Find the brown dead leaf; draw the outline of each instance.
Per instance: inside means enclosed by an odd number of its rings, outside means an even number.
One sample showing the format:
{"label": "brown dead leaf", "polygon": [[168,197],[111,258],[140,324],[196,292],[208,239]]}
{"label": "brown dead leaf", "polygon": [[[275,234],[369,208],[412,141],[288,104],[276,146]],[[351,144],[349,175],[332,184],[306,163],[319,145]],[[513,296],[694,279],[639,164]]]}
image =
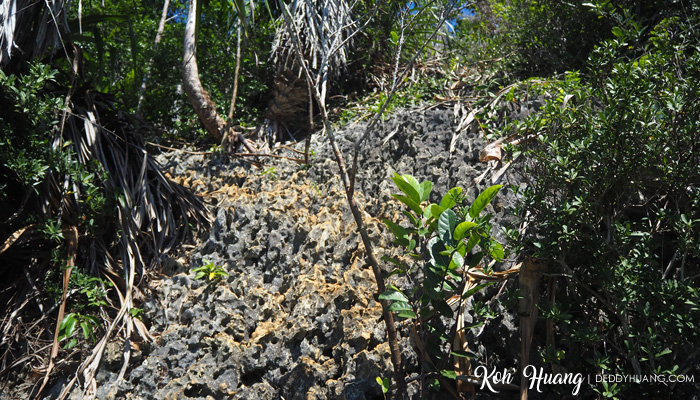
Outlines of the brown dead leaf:
{"label": "brown dead leaf", "polygon": [[493,160],[500,162],[502,158],[502,141],[496,141],[486,146],[480,153],[480,161],[485,162]]}

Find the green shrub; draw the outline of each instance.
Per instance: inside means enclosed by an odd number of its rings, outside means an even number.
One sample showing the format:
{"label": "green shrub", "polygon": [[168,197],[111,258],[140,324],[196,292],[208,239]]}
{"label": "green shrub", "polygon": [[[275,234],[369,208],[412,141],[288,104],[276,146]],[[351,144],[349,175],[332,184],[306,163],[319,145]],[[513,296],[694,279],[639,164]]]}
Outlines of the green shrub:
{"label": "green shrub", "polygon": [[[407,277],[408,286],[404,291],[393,285],[387,285],[388,290],[378,297],[391,302],[389,309],[400,317],[413,320],[417,329],[423,353],[421,371],[431,386],[439,387],[438,376],[454,379],[457,373],[452,364],[448,364],[450,357],[472,358],[473,354],[461,348],[453,348],[455,335],[470,327],[458,326],[458,315],[464,312],[463,304],[475,293],[494,282],[480,282],[470,274],[492,275],[495,266],[505,258],[503,247],[491,235],[490,213],[482,213],[500,190],[500,185],[492,186],[479,195],[470,206],[466,204],[466,194],[461,187],[452,188],[442,198],[438,204],[428,202],[433,185],[429,180],[421,183],[411,176],[395,174],[392,179],[402,193],[392,195],[407,207],[402,212],[409,222],[407,228],[386,218],[384,222],[396,238],[394,243],[400,247],[402,255],[398,257],[383,256],[384,260],[396,266],[390,274]],[[490,311],[477,302],[472,303],[477,327],[486,319],[493,317]],[[456,304],[458,312],[452,311]]]}
{"label": "green shrub", "polygon": [[[553,272],[563,274],[559,281],[566,283],[557,297],[568,314],[556,322],[560,348],[543,350],[550,355],[561,349],[572,358],[565,361],[572,370],[596,374],[602,369],[615,374],[685,373],[691,368],[700,333],[700,294],[696,288],[700,272],[700,160],[698,126],[700,119],[700,56],[695,49],[700,42],[677,18],[668,18],[654,27],[647,42],[639,42],[638,25],[631,20],[615,28],[614,38],[601,43],[591,54],[588,74],[569,72],[564,80],[546,90],[554,94],[542,110],[527,121],[523,132],[536,135],[536,144],[529,149],[531,183],[525,192],[522,214],[530,225],[524,237],[530,255],[549,261]],[[668,390],[663,385],[651,386],[622,383],[614,389],[647,395]],[[677,390],[693,390],[692,385],[678,386]],[[611,393],[611,388],[597,388]],[[641,54],[632,48],[645,49]]]}
{"label": "green shrub", "polygon": [[545,76],[570,70],[583,68],[586,64],[587,55],[609,30],[606,19],[600,19],[586,4],[579,2],[565,2],[553,0],[515,0],[503,1],[489,1],[490,14],[494,20],[493,25],[500,55],[508,54],[508,67],[521,77]]}
{"label": "green shrub", "polygon": [[191,269],[195,274],[195,279],[204,279],[208,282],[216,281],[224,277],[228,276],[228,274],[222,266],[216,265],[211,262],[204,260],[204,265]]}

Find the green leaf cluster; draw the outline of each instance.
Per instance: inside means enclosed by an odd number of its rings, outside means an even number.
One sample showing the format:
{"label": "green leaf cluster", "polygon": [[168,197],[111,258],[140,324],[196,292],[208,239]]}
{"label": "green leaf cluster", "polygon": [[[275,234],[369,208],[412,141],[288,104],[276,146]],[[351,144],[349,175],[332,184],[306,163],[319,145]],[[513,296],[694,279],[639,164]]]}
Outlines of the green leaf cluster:
{"label": "green leaf cluster", "polygon": [[78,338],[74,336],[78,331],[78,327],[82,333],[84,340],[90,339],[94,344],[95,340],[95,332],[99,326],[100,322],[98,318],[90,315],[83,315],[79,313],[69,313],[64,317],[59,326],[59,335],[58,340],[61,341],[68,340],[64,345],[64,349],[70,349],[74,347],[78,344]]}
{"label": "green leaf cluster", "polygon": [[209,282],[213,282],[222,278],[228,276],[228,274],[221,265],[216,265],[211,262],[204,260],[204,265],[191,269],[195,274],[195,279],[204,279]]}
{"label": "green leaf cluster", "polygon": [[[401,192],[391,195],[405,206],[402,212],[409,225],[401,225],[398,221],[382,220],[395,237],[394,241],[402,253],[401,257],[384,256],[383,260],[392,263],[395,267],[391,274],[411,277],[412,284],[402,290],[392,285],[378,297],[391,303],[388,309],[403,318],[420,320],[421,338],[431,357],[425,361],[424,366],[429,371],[443,371],[443,375],[455,372],[445,369],[450,352],[445,350],[452,342],[451,336],[456,332],[445,321],[456,323],[455,313],[451,304],[460,304],[491,283],[477,285],[469,290],[465,290],[467,271],[487,263],[485,270],[489,273],[496,263],[503,261],[505,257],[504,248],[491,235],[490,215],[484,212],[491,201],[495,198],[502,186],[498,185],[487,188],[468,206],[463,188],[455,187],[447,191],[437,204],[429,202],[433,185],[430,181],[418,182],[413,176],[396,174],[391,178]],[[458,302],[447,303],[454,296],[458,296]]]}

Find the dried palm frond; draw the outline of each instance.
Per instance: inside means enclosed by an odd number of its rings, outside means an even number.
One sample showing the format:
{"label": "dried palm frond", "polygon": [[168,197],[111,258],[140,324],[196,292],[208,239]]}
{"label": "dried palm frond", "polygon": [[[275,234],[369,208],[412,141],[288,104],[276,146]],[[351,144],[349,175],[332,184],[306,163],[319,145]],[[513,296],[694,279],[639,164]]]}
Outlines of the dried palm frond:
{"label": "dried palm frond", "polygon": [[[84,399],[93,395],[94,377],[106,343],[119,334],[125,342],[123,366],[119,377],[124,375],[129,361],[132,332],[149,341],[148,332],[142,324],[127,313],[134,307],[134,295],[138,283],[150,267],[159,262],[161,256],[186,238],[192,225],[208,225],[208,213],[199,198],[183,187],[166,178],[155,161],[146,152],[142,140],[125,115],[116,110],[110,98],[103,94],[81,91],[71,98],[62,131],[56,131],[50,145],[74,158],[79,164],[104,171],[104,178],[98,182],[102,192],[116,196],[115,210],[100,225],[100,233],[86,236],[82,231],[76,264],[92,275],[111,280],[117,292],[116,316],[102,311],[102,317],[106,324],[106,331],[91,353],[78,368]],[[32,348],[35,342],[56,338],[47,327],[60,321],[50,321],[57,307],[46,308],[34,282],[40,279],[51,269],[45,255],[53,246],[38,232],[36,224],[18,229],[2,243],[0,274],[21,265],[27,277],[13,273],[12,281],[0,288],[0,299],[5,300],[0,310],[2,317],[2,339],[0,343],[0,377],[17,365],[14,361],[29,355],[15,350],[27,341]],[[79,215],[84,215],[86,189],[74,176],[51,173],[37,190],[24,212],[58,217],[66,225],[75,226]],[[55,351],[47,364],[27,366],[46,375],[44,382],[48,382],[51,366],[60,364]],[[38,352],[46,361],[48,346]],[[74,390],[75,378],[65,391]],[[13,265],[7,264],[10,256]]]}
{"label": "dried palm frond", "polygon": [[0,66],[13,70],[14,65],[20,65],[29,59],[36,59],[42,56],[51,55],[64,49],[62,34],[68,31],[66,10],[70,0],[4,0],[0,6]]}
{"label": "dried palm frond", "polygon": [[[328,67],[331,77],[338,74],[345,66],[347,59],[348,45],[333,50],[333,42],[339,34],[342,40],[349,36],[350,30],[354,26],[350,13],[350,8],[344,0],[295,0],[290,7],[290,13],[294,20],[294,24],[301,28],[300,36],[302,49],[311,70],[318,71]],[[273,43],[272,60],[276,66],[296,71],[300,77],[302,76],[300,68],[295,61],[295,54],[292,35],[284,25],[280,25]],[[325,58],[327,65],[322,65]]]}
{"label": "dried palm frond", "polygon": [[[148,155],[141,139],[124,116],[98,95],[86,92],[83,104],[74,104],[73,113],[67,120],[68,128],[60,140],[70,140],[82,162],[97,160],[108,176],[105,186],[109,190],[118,192],[116,231],[118,236],[112,238],[115,244],[109,253],[111,257],[89,260],[89,264],[104,266],[108,275],[119,276],[123,279],[123,287],[117,287],[121,304],[117,317],[113,319],[107,331],[90,356],[78,368],[86,383],[92,381],[106,343],[117,327],[125,325],[125,360],[119,377],[123,377],[128,361],[130,347],[128,343],[131,333],[134,329],[133,320],[127,313],[133,306],[133,293],[136,277],[143,275],[145,268],[157,262],[159,256],[183,240],[187,234],[189,222],[206,224],[206,210],[198,198],[181,186],[170,181],[161,173],[160,168]],[[120,265],[114,264],[114,260],[119,260]]]}

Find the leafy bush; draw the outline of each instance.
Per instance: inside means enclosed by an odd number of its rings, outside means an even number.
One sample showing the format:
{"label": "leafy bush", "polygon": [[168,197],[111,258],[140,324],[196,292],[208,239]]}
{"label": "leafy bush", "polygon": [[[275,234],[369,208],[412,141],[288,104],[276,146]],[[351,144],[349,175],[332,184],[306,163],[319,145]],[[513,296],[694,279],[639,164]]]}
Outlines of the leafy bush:
{"label": "leafy bush", "polygon": [[[94,233],[94,225],[103,213],[108,201],[100,187],[106,173],[95,163],[84,164],[79,162],[70,143],[52,143],[64,100],[50,90],[57,87],[57,72],[46,65],[31,64],[27,73],[21,76],[6,75],[0,70],[0,86],[5,91],[0,100],[3,110],[0,116],[0,158],[2,162],[3,175],[1,182],[0,203],[5,205],[0,212],[14,213],[17,207],[28,201],[32,203],[35,199],[41,202],[46,199],[36,198],[40,191],[40,185],[50,185],[50,177],[67,176],[76,186],[69,194],[74,198],[78,209],[77,222],[89,232]],[[45,224],[41,229],[49,240],[61,239],[60,221],[48,211],[47,205],[38,204],[39,215],[30,215],[7,228],[18,227],[24,223],[39,222]],[[49,192],[54,192],[60,188],[50,188]],[[22,196],[27,196],[27,200],[21,201]],[[2,232],[4,236],[10,232]]]}
{"label": "leafy bush", "polygon": [[[68,257],[64,235],[65,222],[78,227],[85,239],[103,234],[105,210],[110,204],[101,185],[105,172],[95,163],[81,163],[69,143],[55,141],[64,100],[55,91],[59,87],[57,71],[46,65],[31,64],[23,75],[8,75],[0,71],[0,180],[0,217],[4,221],[0,230],[0,238],[16,237],[17,241],[3,249],[1,271],[8,285],[16,285],[21,288],[28,277],[33,275],[35,282],[30,282],[39,295],[37,301],[40,305],[47,297],[51,305],[60,303],[62,276]],[[70,289],[79,293],[70,304],[70,309],[76,311],[67,314],[60,325],[60,340],[67,339],[65,348],[72,348],[79,342],[74,334],[79,326],[85,339],[92,338],[100,325],[100,318],[76,312],[93,312],[105,305],[106,289],[110,284],[92,276],[82,266],[74,269],[70,277]],[[9,340],[3,352],[4,362],[12,359],[11,347],[21,347]],[[9,298],[2,302],[7,308],[22,309]],[[8,332],[20,326],[21,321],[8,321]],[[36,332],[24,331],[22,338],[31,338]]]}
{"label": "leafy bush", "polygon": [[567,70],[579,69],[585,66],[587,55],[602,38],[601,35],[610,31],[605,19],[601,19],[585,4],[578,2],[565,2],[553,0],[517,0],[503,1],[489,1],[489,15],[494,19],[492,27],[499,36],[493,43],[498,45],[495,49],[503,55],[510,55],[508,62],[511,68],[517,75],[525,77],[534,76],[547,76],[557,72],[561,73]]}
{"label": "leafy bush", "polygon": [[[595,374],[602,370],[622,374],[685,373],[694,366],[700,325],[700,293],[697,289],[700,259],[700,155],[698,145],[698,122],[700,118],[700,56],[693,48],[699,44],[698,36],[677,18],[667,18],[654,27],[647,41],[639,35],[638,24],[631,20],[614,28],[614,38],[603,42],[590,55],[588,75],[569,71],[564,80],[545,89],[553,94],[541,112],[527,120],[522,133],[536,135],[536,144],[529,149],[531,179],[521,212],[530,224],[524,238],[530,255],[549,261],[553,273],[560,273],[565,284],[552,307],[566,310],[557,317],[556,329],[561,341],[556,349],[543,349],[543,354],[569,355],[564,360],[544,356],[545,361],[566,364],[568,369]],[[622,383],[614,389],[648,395],[665,389],[662,385],[650,386]],[[554,318],[550,308],[545,317]],[[598,389],[612,393],[609,387]]]}
{"label": "leafy bush", "polygon": [[[468,366],[462,372],[447,364],[450,356],[466,360],[474,355],[468,351],[463,337],[465,329],[463,315],[465,311],[464,304],[475,293],[494,282],[479,283],[481,278],[494,277],[494,266],[505,258],[504,249],[491,235],[490,214],[481,214],[501,189],[501,185],[492,186],[479,195],[470,206],[465,204],[466,194],[461,187],[452,188],[442,198],[438,204],[428,202],[433,184],[429,181],[419,183],[411,175],[395,175],[392,179],[402,193],[392,195],[407,207],[401,212],[409,220],[409,226],[405,227],[385,218],[384,222],[396,238],[394,242],[400,247],[403,254],[399,258],[387,256],[382,258],[396,266],[391,274],[408,277],[407,294],[392,284],[378,298],[392,302],[389,309],[401,317],[414,320],[420,356],[422,360],[421,372],[430,377],[430,385],[439,387],[439,376],[455,379],[458,374],[468,374]],[[474,312],[481,325],[490,312],[474,302]],[[456,305],[458,312],[452,311]]]}

